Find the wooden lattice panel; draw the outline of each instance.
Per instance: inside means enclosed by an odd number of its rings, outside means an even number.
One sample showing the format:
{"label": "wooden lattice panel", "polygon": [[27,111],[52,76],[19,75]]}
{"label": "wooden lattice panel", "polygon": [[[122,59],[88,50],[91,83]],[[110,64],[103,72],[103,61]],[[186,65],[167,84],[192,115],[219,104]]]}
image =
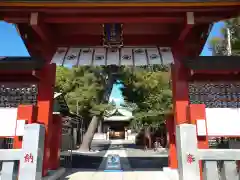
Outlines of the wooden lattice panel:
{"label": "wooden lattice panel", "polygon": [[158,64],[167,65],[173,63],[173,57],[172,53],[171,48],[167,47],[125,47],[118,49],[113,49],[101,47],[86,47],[82,48],[74,47],[69,48],[65,47],[62,47],[57,50],[51,62],[52,63],[56,63],[57,65],[61,65],[69,67],[76,66],[104,66],[108,65],[127,66],[141,66]]}
{"label": "wooden lattice panel", "polygon": [[6,83],[1,83],[0,86],[0,107],[18,107],[18,105],[23,104],[34,104],[34,106],[37,102],[37,92],[38,94],[37,86],[34,84],[29,84],[11,83],[12,84]]}
{"label": "wooden lattice panel", "polygon": [[240,82],[191,82],[193,83],[189,83],[189,93],[190,103],[193,104],[205,104],[207,108],[239,108],[240,106]]}

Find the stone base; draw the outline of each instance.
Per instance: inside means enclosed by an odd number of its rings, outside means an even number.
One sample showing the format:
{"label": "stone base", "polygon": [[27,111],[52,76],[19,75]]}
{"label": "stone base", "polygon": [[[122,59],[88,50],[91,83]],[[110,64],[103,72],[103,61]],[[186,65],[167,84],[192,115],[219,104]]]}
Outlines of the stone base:
{"label": "stone base", "polygon": [[60,168],[56,170],[53,170],[49,171],[48,175],[42,178],[42,180],[57,180],[63,176],[65,174],[66,170],[65,168]]}
{"label": "stone base", "polygon": [[95,133],[93,139],[94,140],[106,140],[107,138],[106,139],[107,134],[105,133]]}
{"label": "stone base", "polygon": [[164,174],[168,177],[169,180],[179,180],[179,176],[178,171],[177,169],[173,169],[169,167],[164,167],[163,170]]}

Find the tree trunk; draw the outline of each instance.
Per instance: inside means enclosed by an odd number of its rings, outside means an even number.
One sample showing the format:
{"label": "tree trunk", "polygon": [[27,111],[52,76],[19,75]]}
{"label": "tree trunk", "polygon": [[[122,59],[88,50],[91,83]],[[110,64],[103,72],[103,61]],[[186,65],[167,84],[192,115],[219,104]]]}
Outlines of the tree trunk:
{"label": "tree trunk", "polygon": [[91,143],[93,139],[95,133],[99,123],[98,120],[99,122],[100,118],[96,116],[93,116],[92,120],[91,121],[85,134],[84,134],[82,143],[79,149],[80,151],[85,152],[89,151],[90,149]]}
{"label": "tree trunk", "polygon": [[102,119],[97,122],[99,122],[98,127],[98,133],[102,133]]}
{"label": "tree trunk", "polygon": [[150,148],[151,150],[152,146],[152,141],[151,134],[150,127],[147,127],[145,131],[145,136],[148,140],[148,148]]}

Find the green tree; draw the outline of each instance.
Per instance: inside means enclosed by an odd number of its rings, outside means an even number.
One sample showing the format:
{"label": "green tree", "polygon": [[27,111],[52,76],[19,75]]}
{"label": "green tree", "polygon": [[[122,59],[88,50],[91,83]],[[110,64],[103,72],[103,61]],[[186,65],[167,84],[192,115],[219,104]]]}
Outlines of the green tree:
{"label": "green tree", "polygon": [[83,117],[85,122],[90,122],[87,129],[86,133],[84,134],[83,141],[81,145],[79,150],[84,151],[89,151],[92,140],[95,133],[100,120],[101,121],[104,114],[111,106],[108,103],[107,99],[105,99],[106,87],[108,82],[107,78],[107,74],[104,68],[100,67],[82,67],[70,69],[63,67],[57,67],[56,85],[56,89],[64,93],[67,103],[69,107],[72,112],[76,112],[77,110],[76,106],[78,102],[78,113]]}
{"label": "green tree", "polygon": [[225,25],[221,30],[223,37],[224,38],[214,37],[209,41],[210,47],[213,51],[213,55],[227,55],[227,29],[231,30],[230,31],[231,37],[231,43],[232,55],[240,55],[240,17],[231,19],[225,21]]}
{"label": "green tree", "polygon": [[78,103],[78,112],[85,120],[90,122],[87,131],[84,136],[82,144],[80,148],[81,151],[88,151],[99,121],[113,108],[114,103],[108,103],[109,94],[110,94],[112,86],[115,81],[120,79],[124,86],[122,90],[126,101],[125,106],[132,110],[135,118],[132,122],[140,126],[144,124],[152,125],[161,125],[164,121],[164,115],[170,111],[171,111],[172,102],[171,98],[172,94],[169,81],[170,73],[168,68],[160,66],[154,66],[148,67],[137,67],[136,68],[128,67],[84,67],[69,69],[62,67],[57,67],[57,77],[56,88],[65,94],[66,100],[71,111],[76,112],[76,103]]}
{"label": "green tree", "polygon": [[224,34],[225,39],[227,38],[226,31],[227,27],[228,28],[230,29],[231,37],[231,44],[233,52],[234,54],[234,51],[240,50],[240,17],[236,18],[230,19],[226,21],[226,27],[222,29],[222,33]]}
{"label": "green tree", "polygon": [[[134,118],[131,122],[132,126],[139,129],[144,129],[143,137],[144,144],[151,148],[152,143],[151,128],[161,127],[164,122],[166,114],[172,111],[172,92],[170,86],[170,72],[169,68],[159,65],[154,66],[149,66],[130,68],[128,67],[122,68],[122,75],[121,79],[124,86],[122,89],[123,95],[125,97],[125,101],[131,104],[130,108],[131,107],[135,107],[133,112]],[[148,139],[148,145],[147,143],[146,139]],[[131,105],[134,104],[135,106]]]}
{"label": "green tree", "polygon": [[209,43],[210,45],[210,49],[211,49],[214,56],[218,56],[227,55],[227,48],[225,39],[219,37],[215,37],[211,39]]}
{"label": "green tree", "polygon": [[141,125],[146,124],[153,126],[154,125],[161,125],[164,121],[164,115],[170,112],[172,107],[172,92],[170,86],[170,72],[168,68],[160,66],[154,66],[150,67],[146,67],[130,68],[126,67],[122,69],[122,76],[121,78],[124,85],[122,89],[124,98],[125,96],[125,101],[135,105],[133,112],[135,118],[133,122]]}

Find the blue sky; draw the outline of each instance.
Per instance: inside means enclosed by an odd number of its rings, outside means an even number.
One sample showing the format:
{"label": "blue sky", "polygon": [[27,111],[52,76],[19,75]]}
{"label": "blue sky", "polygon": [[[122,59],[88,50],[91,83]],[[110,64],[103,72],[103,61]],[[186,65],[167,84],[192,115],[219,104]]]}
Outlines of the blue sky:
{"label": "blue sky", "polygon": [[[29,54],[23,42],[15,28],[15,26],[2,21],[0,21],[0,57],[3,56],[29,56]],[[110,100],[110,101],[114,100],[117,105],[124,102],[123,101],[122,95],[120,89],[121,85],[119,84],[115,84],[111,93]],[[209,40],[213,37],[220,37],[222,36],[220,31],[223,26],[224,28],[224,22],[218,22],[217,24],[216,22],[208,38]],[[211,50],[209,50],[209,46],[208,43],[206,43],[201,54],[199,55],[204,56],[211,56],[212,54]]]}
{"label": "blue sky", "polygon": [[213,37],[222,37],[221,30],[224,26],[225,25],[224,22],[220,21],[222,22],[215,23],[209,36],[207,42],[204,47],[200,55],[203,56],[212,56],[212,52],[213,51],[209,50],[209,46],[208,42],[210,38],[211,39]]}
{"label": "blue sky", "polygon": [[2,21],[0,21],[0,57],[3,56],[29,56],[29,54],[21,38],[15,28],[15,26],[6,23]]}
{"label": "blue sky", "polygon": [[119,89],[123,87],[123,85],[118,83],[116,84],[114,84],[112,90],[109,101],[110,102],[114,101],[118,107],[121,103],[122,105],[124,102],[121,90]]}

